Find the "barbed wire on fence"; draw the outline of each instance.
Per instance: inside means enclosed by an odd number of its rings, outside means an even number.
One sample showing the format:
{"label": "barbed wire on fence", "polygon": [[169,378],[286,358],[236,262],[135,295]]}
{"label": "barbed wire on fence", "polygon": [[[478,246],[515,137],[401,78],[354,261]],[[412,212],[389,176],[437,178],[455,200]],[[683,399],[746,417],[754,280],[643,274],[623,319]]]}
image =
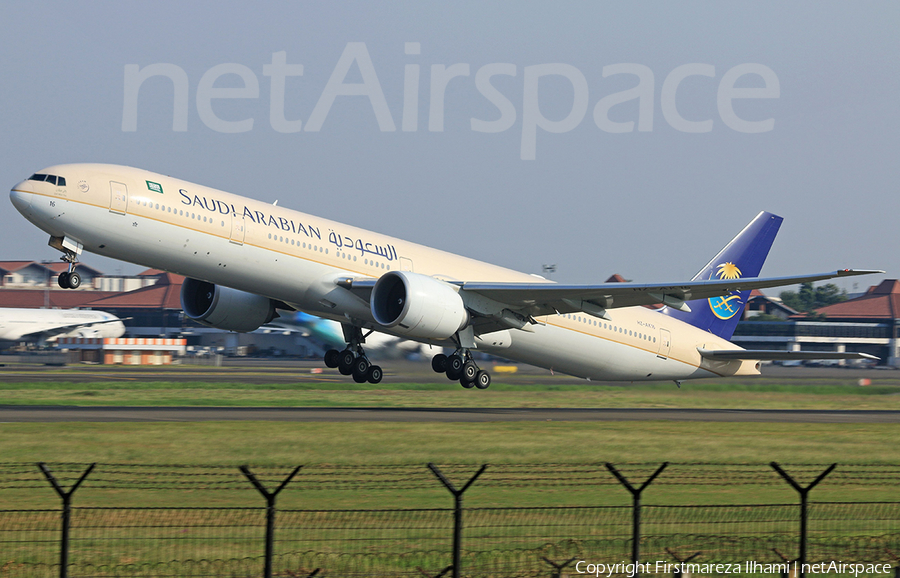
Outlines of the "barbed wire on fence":
{"label": "barbed wire on fence", "polygon": [[[0,509],[0,576],[57,576],[72,568],[72,575],[195,576],[254,576],[311,576],[321,571],[342,576],[434,576],[451,569],[469,576],[548,576],[566,561],[577,559],[624,561],[639,554],[642,560],[698,559],[707,562],[759,561],[766,564],[800,558],[812,563],[833,560],[897,563],[900,546],[900,501],[808,501],[808,510],[787,497],[783,503],[693,504],[645,504],[640,507],[640,526],[634,523],[638,505],[474,507],[354,509],[276,508],[274,502],[252,507],[70,507],[72,494],[79,486],[107,492],[177,490],[190,495],[201,490],[231,490],[259,498],[252,486],[296,492],[329,490],[382,491],[431,490],[447,497],[435,475],[448,489],[469,480],[466,487],[551,489],[603,486],[605,494],[624,496],[619,477],[644,484],[706,489],[717,486],[729,492],[754,485],[784,488],[792,498],[784,474],[802,489],[816,484],[887,489],[888,496],[900,477],[899,464],[801,464],[780,466],[776,464],[658,463],[563,463],[475,465],[354,465],[316,464],[299,466],[261,465],[250,468],[216,465],[103,464],[59,463],[41,464],[0,462],[0,488],[17,499],[30,489],[46,493],[51,482],[63,499],[63,517],[58,509]],[[412,502],[434,503],[425,493],[410,493]],[[215,494],[221,503],[235,498],[229,494]],[[750,495],[778,495],[767,490]]]}
{"label": "barbed wire on fence", "polygon": [[[236,466],[210,465],[132,464],[105,464],[99,463],[85,483],[86,487],[98,489],[221,490],[244,490],[248,485]],[[408,490],[435,488],[434,478],[423,465],[368,465],[364,466],[317,464],[306,464],[299,478],[287,488],[292,491],[308,489],[348,491],[387,489]],[[479,480],[479,487],[563,487],[614,486],[618,483],[603,466],[602,462],[591,463],[493,464]],[[672,486],[739,486],[743,485],[780,486],[784,483],[767,464],[672,463],[653,484]],[[828,485],[885,486],[900,486],[900,464],[842,464],[829,476]],[[0,463],[0,490],[45,487],[46,481],[34,463]],[[251,466],[262,483],[277,485],[295,466],[258,465]],[[72,483],[83,473],[86,463],[49,463],[60,483]],[[660,465],[656,463],[627,463],[616,465],[625,474],[639,479],[650,475]],[[788,464],[792,473],[798,480],[810,482],[827,464]],[[474,464],[450,464],[440,466],[450,477],[472,475]]]}

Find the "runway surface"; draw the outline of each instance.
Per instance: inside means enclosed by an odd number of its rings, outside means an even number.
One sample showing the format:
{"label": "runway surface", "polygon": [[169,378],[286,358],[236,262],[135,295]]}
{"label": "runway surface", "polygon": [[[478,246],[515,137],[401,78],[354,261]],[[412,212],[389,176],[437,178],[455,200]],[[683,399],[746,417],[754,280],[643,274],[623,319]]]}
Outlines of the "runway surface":
{"label": "runway surface", "polygon": [[506,408],[327,408],[305,407],[296,408],[202,407],[126,407],[24,406],[0,406],[0,423],[103,422],[193,422],[218,421],[345,422],[501,422],[524,421],[579,421],[583,422],[646,421],[760,422],[779,423],[900,423],[900,411],[859,410],[855,411],[831,410],[771,410],[584,408],[532,409]]}

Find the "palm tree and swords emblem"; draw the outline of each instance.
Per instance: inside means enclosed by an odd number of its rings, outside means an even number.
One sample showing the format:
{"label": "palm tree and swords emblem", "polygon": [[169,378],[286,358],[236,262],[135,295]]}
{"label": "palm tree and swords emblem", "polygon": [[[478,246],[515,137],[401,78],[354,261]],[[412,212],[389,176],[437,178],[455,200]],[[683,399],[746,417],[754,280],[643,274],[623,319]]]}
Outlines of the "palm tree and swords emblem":
{"label": "palm tree and swords emblem", "polygon": [[[719,319],[730,319],[739,312],[741,303],[739,294],[731,294],[733,295],[714,297],[708,299],[712,311]],[[736,265],[730,262],[717,265],[716,277],[723,280],[741,278],[741,271]]]}

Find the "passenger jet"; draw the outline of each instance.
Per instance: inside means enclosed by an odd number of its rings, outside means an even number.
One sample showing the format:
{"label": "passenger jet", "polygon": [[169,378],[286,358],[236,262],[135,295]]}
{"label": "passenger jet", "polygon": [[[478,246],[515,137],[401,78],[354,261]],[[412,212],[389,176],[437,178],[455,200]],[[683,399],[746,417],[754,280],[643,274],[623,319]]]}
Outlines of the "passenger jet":
{"label": "passenger jet", "polygon": [[[364,353],[365,337],[374,331],[454,349],[453,355],[435,354],[431,367],[467,388],[488,388],[491,377],[473,361],[473,349],[591,380],[644,381],[759,374],[760,360],[872,358],[858,353],[744,350],[729,342],[751,290],[878,272],[846,269],[827,273],[773,278],[757,277],[783,219],[762,211],[690,281],[670,283],[563,284],[296,211],[135,168],[101,164],[70,164],[48,167],[13,187],[10,197],[18,211],[50,236],[49,245],[59,250],[70,268],[59,279],[64,287],[78,287],[77,259],[85,251],[183,275],[182,307],[189,318],[219,329],[247,332],[273,320],[276,308],[301,311],[341,322],[346,348],[329,350],[323,362],[360,382],[379,383],[384,373]],[[662,304],[657,311],[644,306]]]}
{"label": "passenger jet", "polygon": [[19,342],[34,342],[42,344],[60,337],[110,338],[121,337],[125,332],[125,326],[119,318],[109,313],[99,311],[71,309],[37,309],[0,307],[0,341]]}

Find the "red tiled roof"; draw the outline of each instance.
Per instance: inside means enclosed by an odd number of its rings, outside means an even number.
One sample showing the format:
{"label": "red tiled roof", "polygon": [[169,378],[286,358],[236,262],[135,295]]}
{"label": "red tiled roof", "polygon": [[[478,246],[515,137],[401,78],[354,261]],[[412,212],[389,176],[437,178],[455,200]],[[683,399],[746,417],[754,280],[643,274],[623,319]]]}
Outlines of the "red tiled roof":
{"label": "red tiled roof", "polygon": [[76,290],[52,290],[4,289],[0,294],[0,306],[5,307],[32,308],[41,308],[47,306],[54,308],[66,308],[87,307],[89,303],[100,298],[116,295],[117,292]]}
{"label": "red tiled roof", "polygon": [[[59,262],[48,262],[36,263],[51,270],[58,274],[67,270],[69,264],[61,261]],[[98,270],[79,262],[78,264],[78,268],[92,272],[95,276],[102,273]]]}
{"label": "red tiled roof", "polygon": [[625,278],[618,274],[614,274],[606,280],[606,283],[627,282],[628,282]]}
{"label": "red tiled roof", "polygon": [[37,265],[41,267],[47,268],[47,266],[35,261],[15,260],[13,261],[0,261],[0,269],[11,272],[17,271],[31,265]]}
{"label": "red tiled roof", "polygon": [[125,293],[115,293],[90,302],[90,307],[101,308],[150,308],[181,309],[180,294],[183,277],[175,274],[167,273],[156,284]]}
{"label": "red tiled roof", "polygon": [[164,284],[177,285],[179,290],[185,279],[185,277],[181,275],[176,274],[167,272],[157,283],[157,285]]}
{"label": "red tiled roof", "polygon": [[878,285],[870,287],[866,294],[856,299],[846,301],[817,309],[817,313],[825,314],[830,319],[895,319],[900,318],[900,280],[886,279]]}
{"label": "red tiled roof", "polygon": [[[44,262],[21,260],[16,260],[12,261],[0,261],[0,270],[4,270],[8,272],[14,272],[32,265],[36,265],[43,268],[52,270],[57,273],[67,270],[69,264],[62,262]],[[96,275],[101,273],[100,271],[83,263],[79,263],[79,266],[92,272]]]}

